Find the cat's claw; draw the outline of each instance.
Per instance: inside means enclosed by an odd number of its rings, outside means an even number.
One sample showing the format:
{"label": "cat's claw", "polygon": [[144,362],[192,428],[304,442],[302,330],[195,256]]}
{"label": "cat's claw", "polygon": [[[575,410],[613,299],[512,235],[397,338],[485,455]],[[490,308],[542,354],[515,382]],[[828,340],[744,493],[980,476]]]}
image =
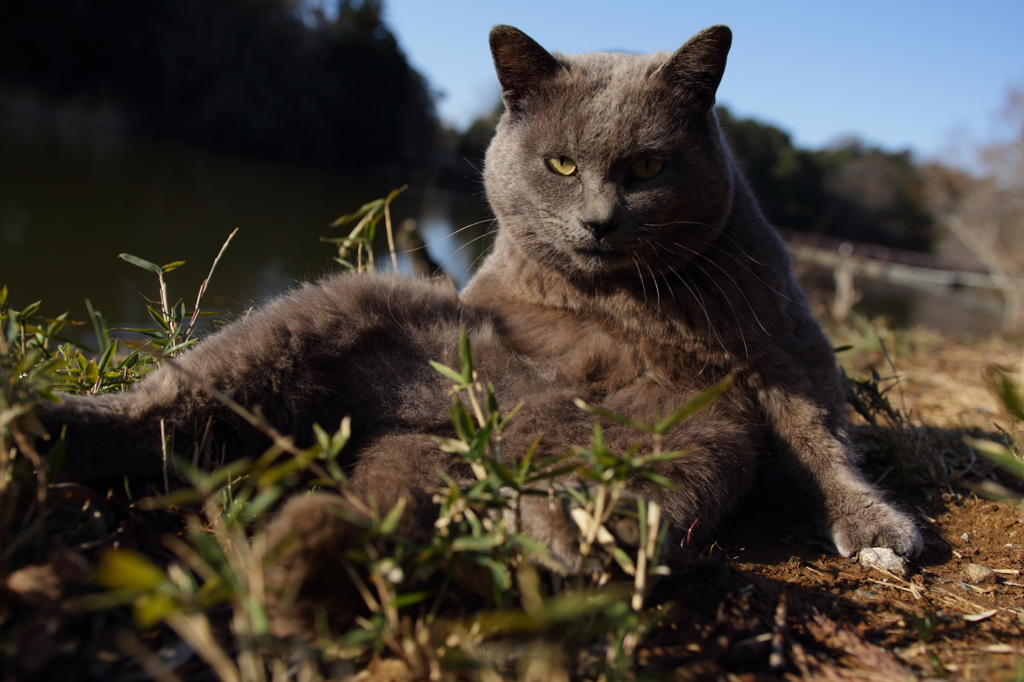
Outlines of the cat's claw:
{"label": "cat's claw", "polygon": [[884,547],[890,549],[900,556],[909,559],[917,557],[924,550],[924,541],[916,524],[912,518],[881,501],[873,500],[855,513],[842,516],[833,522],[831,530],[834,542],[839,553],[845,557],[851,557],[864,548]]}

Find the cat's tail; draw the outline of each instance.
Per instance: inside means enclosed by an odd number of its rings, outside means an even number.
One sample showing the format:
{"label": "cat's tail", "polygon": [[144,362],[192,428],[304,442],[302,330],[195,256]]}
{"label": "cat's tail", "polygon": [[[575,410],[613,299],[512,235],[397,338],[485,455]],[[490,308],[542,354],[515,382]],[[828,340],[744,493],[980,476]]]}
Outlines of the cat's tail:
{"label": "cat's tail", "polygon": [[140,397],[129,393],[86,397],[62,394],[60,402],[41,402],[36,405],[36,415],[49,436],[37,443],[38,449],[49,457],[61,457],[59,472],[61,476],[82,480],[143,476],[157,474],[164,465],[163,451],[158,421],[140,418],[132,404],[134,398]]}

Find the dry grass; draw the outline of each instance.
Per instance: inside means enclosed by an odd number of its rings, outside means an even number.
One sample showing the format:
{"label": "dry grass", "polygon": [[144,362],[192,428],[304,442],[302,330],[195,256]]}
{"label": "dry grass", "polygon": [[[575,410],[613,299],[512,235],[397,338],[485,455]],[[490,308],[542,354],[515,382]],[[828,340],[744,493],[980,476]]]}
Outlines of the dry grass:
{"label": "dry grass", "polygon": [[[546,477],[543,466],[503,471],[487,453],[508,414],[493,411],[485,389],[475,384],[467,346],[461,373],[448,370],[465,403],[458,413],[460,440],[446,445],[466,454],[479,480],[473,489],[439,491],[444,530],[427,546],[412,546],[391,535],[399,510],[374,516],[351,560],[351,575],[365,606],[346,633],[283,641],[274,636],[267,608],[262,527],[276,500],[312,479],[345,495],[345,477],[334,461],[346,435],[321,433],[312,450],[277,453],[205,475],[194,471],[170,499],[127,485],[107,490],[57,482],[31,444],[35,433],[30,406],[54,388],[88,391],[121,390],[147,371],[152,362],[110,341],[96,319],[102,356],[91,360],[53,341],[60,323],[9,309],[3,301],[0,493],[0,558],[0,671],[7,679],[214,679],[235,680],[590,679],[883,680],[928,678],[1024,680],[1024,524],[1016,507],[980,499],[972,490],[1020,490],[1022,483],[1004,474],[965,442],[964,435],[1014,434],[1018,422],[1006,416],[992,390],[992,367],[1017,370],[1021,346],[997,340],[968,343],[922,331],[869,330],[861,323],[831,330],[847,373],[859,383],[863,415],[854,414],[854,438],[865,454],[868,474],[922,520],[929,547],[908,579],[835,557],[793,492],[776,486],[762,490],[721,528],[712,546],[658,561],[658,508],[653,504],[614,511],[625,480],[647,465],[636,453],[606,453],[597,440],[580,451],[592,487],[574,500],[589,544],[604,557],[601,571],[569,580],[533,568],[530,542],[492,520],[495,508],[512,505],[531,476]],[[173,353],[185,343],[190,311],[168,300],[163,287],[154,347]],[[616,512],[640,521],[640,549],[621,550],[603,528]],[[353,220],[386,218],[386,202],[366,206]],[[977,585],[966,576],[972,563],[995,571]],[[361,256],[364,235],[342,239],[342,247]]]}

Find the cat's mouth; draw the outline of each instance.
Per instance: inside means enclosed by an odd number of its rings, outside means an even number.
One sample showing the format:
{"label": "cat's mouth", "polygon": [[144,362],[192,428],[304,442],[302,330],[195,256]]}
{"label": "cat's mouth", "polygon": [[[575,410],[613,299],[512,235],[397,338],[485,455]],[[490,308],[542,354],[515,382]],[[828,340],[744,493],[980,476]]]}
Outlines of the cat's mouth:
{"label": "cat's mouth", "polygon": [[605,258],[617,255],[617,252],[611,249],[606,248],[588,247],[575,247],[574,250],[579,255]]}
{"label": "cat's mouth", "polygon": [[606,247],[602,247],[595,245],[580,245],[572,247],[572,253],[578,265],[594,270],[607,270],[616,266],[623,258],[621,252],[613,248]]}

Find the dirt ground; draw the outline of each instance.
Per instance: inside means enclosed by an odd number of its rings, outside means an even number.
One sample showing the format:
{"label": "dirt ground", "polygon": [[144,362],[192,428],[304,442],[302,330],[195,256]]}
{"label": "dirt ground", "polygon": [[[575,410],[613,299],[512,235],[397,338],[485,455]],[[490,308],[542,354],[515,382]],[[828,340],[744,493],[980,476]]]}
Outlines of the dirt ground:
{"label": "dirt ground", "polygon": [[[705,562],[693,562],[692,570],[708,574],[675,594],[674,605],[641,657],[655,677],[686,680],[731,679],[899,680],[904,679],[1023,680],[1024,674],[1024,516],[1014,503],[988,501],[971,492],[986,477],[1018,491],[1021,485],[975,457],[962,441],[965,431],[996,433],[1001,413],[986,376],[992,366],[1016,369],[1021,348],[1000,342],[972,344],[921,334],[903,357],[871,352],[854,362],[860,372],[873,366],[883,378],[898,374],[900,383],[885,394],[893,405],[912,416],[907,430],[868,426],[854,414],[854,439],[865,453],[867,474],[888,490],[891,498],[918,518],[928,547],[905,578],[837,555],[820,537],[792,490],[767,490],[744,506],[720,533]],[[910,462],[895,463],[885,455],[896,447],[914,452]],[[718,599],[718,604],[701,605],[702,599]]]}

